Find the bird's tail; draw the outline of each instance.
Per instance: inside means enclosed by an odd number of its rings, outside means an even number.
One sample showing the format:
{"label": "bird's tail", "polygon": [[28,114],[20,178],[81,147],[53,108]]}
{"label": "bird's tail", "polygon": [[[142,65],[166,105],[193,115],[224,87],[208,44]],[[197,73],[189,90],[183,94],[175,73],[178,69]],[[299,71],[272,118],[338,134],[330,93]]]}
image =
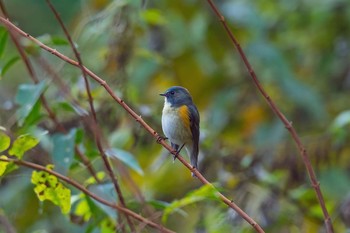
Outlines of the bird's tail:
{"label": "bird's tail", "polygon": [[[196,168],[197,170],[198,168],[198,145],[192,144],[194,145],[186,146],[186,148],[187,152],[190,158],[190,160],[192,167]],[[192,177],[196,177],[194,173],[192,171]]]}

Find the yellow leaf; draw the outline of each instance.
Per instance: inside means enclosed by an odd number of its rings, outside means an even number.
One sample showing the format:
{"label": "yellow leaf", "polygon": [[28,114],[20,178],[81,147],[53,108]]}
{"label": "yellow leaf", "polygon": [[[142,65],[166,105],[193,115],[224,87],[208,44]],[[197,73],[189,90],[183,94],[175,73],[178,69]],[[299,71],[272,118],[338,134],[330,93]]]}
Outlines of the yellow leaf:
{"label": "yellow leaf", "polygon": [[[40,201],[49,200],[54,204],[60,207],[63,214],[69,213],[71,206],[71,201],[70,203],[71,195],[71,191],[67,188],[59,181],[57,177],[44,171],[33,171],[32,176],[31,182],[35,185],[34,191],[37,195]],[[53,165],[46,165],[49,170],[53,169]]]}

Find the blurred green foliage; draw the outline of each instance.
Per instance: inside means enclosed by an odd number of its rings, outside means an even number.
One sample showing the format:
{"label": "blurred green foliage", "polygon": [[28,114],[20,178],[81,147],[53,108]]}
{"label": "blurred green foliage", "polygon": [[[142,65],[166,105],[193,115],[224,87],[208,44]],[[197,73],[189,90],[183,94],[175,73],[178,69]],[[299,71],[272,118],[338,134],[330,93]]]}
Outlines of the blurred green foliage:
{"label": "blurred green foliage", "polygon": [[[69,30],[86,66],[104,79],[121,98],[141,115],[146,122],[161,133],[161,112],[163,101],[158,94],[173,85],[182,85],[189,89],[201,113],[200,171],[262,226],[266,232],[324,232],[322,213],[298,152],[286,129],[269,108],[252,83],[249,75],[219,22],[205,1],[191,0],[173,1],[102,0],[74,1],[53,1]],[[336,232],[344,232],[350,228],[350,130],[349,97],[350,81],[350,2],[346,0],[268,1],[221,0],[216,2],[252,64],[263,86],[300,134],[316,171]],[[19,38],[41,83],[33,84],[28,73],[4,27],[0,26],[0,126],[13,140],[20,135],[27,134],[40,139],[39,145],[24,154],[24,159],[45,165],[53,162],[56,170],[64,173],[81,183],[91,183],[91,176],[74,151],[74,147],[79,148],[92,163],[96,171],[103,171],[104,167],[95,144],[93,134],[86,119],[89,109],[88,100],[80,70],[63,62],[24,38]],[[219,201],[213,201],[209,194],[195,195],[201,185],[198,180],[191,178],[189,171],[168,155],[107,93],[98,83],[91,81],[92,94],[106,149],[111,148],[109,155],[129,208],[160,223],[164,213],[169,214],[164,225],[177,232],[253,232],[253,228]],[[0,212],[18,232],[109,232],[115,229],[115,212],[72,189],[72,209],[69,215],[62,215],[58,208],[48,202],[40,203],[35,197],[28,169],[20,168],[0,178]],[[73,58],[73,54],[61,29],[44,1],[3,0],[10,19],[22,29],[57,50]],[[104,176],[104,183],[90,185],[91,191],[111,201],[117,198],[108,177]],[[50,119],[39,98],[43,93],[59,122],[67,129],[63,132]],[[154,232],[147,226],[141,232]],[[8,148],[7,142],[1,141],[1,147]],[[0,140],[8,138],[1,133]]]}

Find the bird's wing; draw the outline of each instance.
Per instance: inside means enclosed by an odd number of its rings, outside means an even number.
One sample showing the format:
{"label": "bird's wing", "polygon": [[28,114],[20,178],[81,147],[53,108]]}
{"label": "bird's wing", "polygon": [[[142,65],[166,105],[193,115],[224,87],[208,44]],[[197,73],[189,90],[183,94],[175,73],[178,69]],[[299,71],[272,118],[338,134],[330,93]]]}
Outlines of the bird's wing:
{"label": "bird's wing", "polygon": [[199,140],[199,128],[200,118],[199,113],[195,105],[190,105],[188,106],[190,121],[190,126],[193,139],[193,144],[191,158],[191,164],[196,167],[197,167],[197,162],[199,147],[198,148]]}

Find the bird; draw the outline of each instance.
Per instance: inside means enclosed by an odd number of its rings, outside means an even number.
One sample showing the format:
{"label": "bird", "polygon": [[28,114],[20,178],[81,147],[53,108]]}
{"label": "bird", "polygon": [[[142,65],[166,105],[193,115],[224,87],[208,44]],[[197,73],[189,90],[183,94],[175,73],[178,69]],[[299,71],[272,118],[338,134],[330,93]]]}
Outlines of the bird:
{"label": "bird", "polygon": [[[188,90],[181,86],[172,86],[160,95],[164,97],[164,106],[162,112],[162,130],[167,139],[169,139],[172,147],[176,152],[174,159],[175,160],[182,148],[185,147],[191,163],[192,167],[198,169],[199,138],[200,134],[200,129],[199,125],[200,121],[200,116],[197,107],[193,102],[192,97]],[[191,176],[195,177],[193,171]]]}

